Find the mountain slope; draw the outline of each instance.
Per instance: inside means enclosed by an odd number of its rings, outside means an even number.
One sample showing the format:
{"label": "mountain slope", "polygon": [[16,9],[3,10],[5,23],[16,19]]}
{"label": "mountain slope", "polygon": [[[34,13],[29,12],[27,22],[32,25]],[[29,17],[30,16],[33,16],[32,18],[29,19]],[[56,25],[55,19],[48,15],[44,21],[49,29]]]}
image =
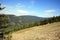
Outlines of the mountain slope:
{"label": "mountain slope", "polygon": [[60,22],[56,22],[56,23],[49,24],[41,26],[37,26],[35,27],[29,28],[15,32],[16,33],[12,33],[12,40],[60,40]]}
{"label": "mountain slope", "polygon": [[23,24],[35,22],[40,21],[45,19],[45,18],[33,16],[26,15],[24,16],[20,16],[8,15],[11,23],[12,22],[13,22],[17,24],[20,23],[18,24]]}
{"label": "mountain slope", "polygon": [[27,15],[23,16],[18,17],[20,18],[20,21],[21,19],[23,23],[28,23],[40,21],[45,19],[45,18],[33,16]]}

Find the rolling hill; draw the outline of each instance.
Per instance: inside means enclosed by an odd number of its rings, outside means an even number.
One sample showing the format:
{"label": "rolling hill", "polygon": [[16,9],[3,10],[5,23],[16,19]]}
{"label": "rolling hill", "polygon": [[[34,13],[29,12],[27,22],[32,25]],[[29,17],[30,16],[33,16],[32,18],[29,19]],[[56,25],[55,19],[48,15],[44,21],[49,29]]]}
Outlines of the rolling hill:
{"label": "rolling hill", "polygon": [[27,15],[21,16],[9,15],[8,15],[10,20],[8,21],[13,22],[17,24],[23,24],[35,22],[40,21],[45,19],[45,18],[33,16]]}
{"label": "rolling hill", "polygon": [[41,26],[37,26],[30,28],[25,29],[12,33],[12,40],[60,40],[60,22],[55,22],[55,23],[43,25]]}

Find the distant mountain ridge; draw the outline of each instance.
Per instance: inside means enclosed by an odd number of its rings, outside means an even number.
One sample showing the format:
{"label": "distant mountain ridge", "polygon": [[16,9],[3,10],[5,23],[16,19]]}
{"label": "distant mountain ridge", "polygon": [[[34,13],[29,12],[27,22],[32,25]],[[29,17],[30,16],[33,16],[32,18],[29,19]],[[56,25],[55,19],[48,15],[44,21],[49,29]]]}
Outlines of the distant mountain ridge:
{"label": "distant mountain ridge", "polygon": [[27,15],[21,16],[9,15],[8,15],[11,22],[13,22],[23,24],[35,22],[40,21],[45,19],[45,18],[34,16]]}
{"label": "distant mountain ridge", "polygon": [[45,18],[34,16],[27,15],[23,16],[19,16],[21,20],[22,18],[22,22],[27,23],[36,22],[42,20],[46,19]]}

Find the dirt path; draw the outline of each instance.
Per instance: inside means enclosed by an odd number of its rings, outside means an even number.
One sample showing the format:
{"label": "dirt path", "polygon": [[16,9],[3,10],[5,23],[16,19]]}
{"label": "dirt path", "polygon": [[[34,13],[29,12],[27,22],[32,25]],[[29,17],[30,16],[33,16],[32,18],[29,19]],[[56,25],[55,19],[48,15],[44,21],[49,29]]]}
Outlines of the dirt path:
{"label": "dirt path", "polygon": [[54,23],[41,26],[37,26],[35,27],[29,28],[15,32],[12,34],[12,40],[60,40],[60,22],[56,22],[58,23]]}

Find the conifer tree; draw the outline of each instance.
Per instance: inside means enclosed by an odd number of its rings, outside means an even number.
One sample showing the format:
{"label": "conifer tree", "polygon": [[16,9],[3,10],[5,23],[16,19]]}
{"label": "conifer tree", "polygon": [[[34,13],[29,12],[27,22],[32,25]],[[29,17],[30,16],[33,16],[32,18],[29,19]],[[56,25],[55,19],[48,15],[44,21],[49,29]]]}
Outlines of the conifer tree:
{"label": "conifer tree", "polygon": [[[9,27],[8,26],[8,16],[4,14],[1,13],[0,16],[0,29],[1,31],[0,32],[3,33],[4,33],[5,28]],[[1,3],[0,6],[0,12],[4,9],[6,8],[4,7],[2,7]]]}

